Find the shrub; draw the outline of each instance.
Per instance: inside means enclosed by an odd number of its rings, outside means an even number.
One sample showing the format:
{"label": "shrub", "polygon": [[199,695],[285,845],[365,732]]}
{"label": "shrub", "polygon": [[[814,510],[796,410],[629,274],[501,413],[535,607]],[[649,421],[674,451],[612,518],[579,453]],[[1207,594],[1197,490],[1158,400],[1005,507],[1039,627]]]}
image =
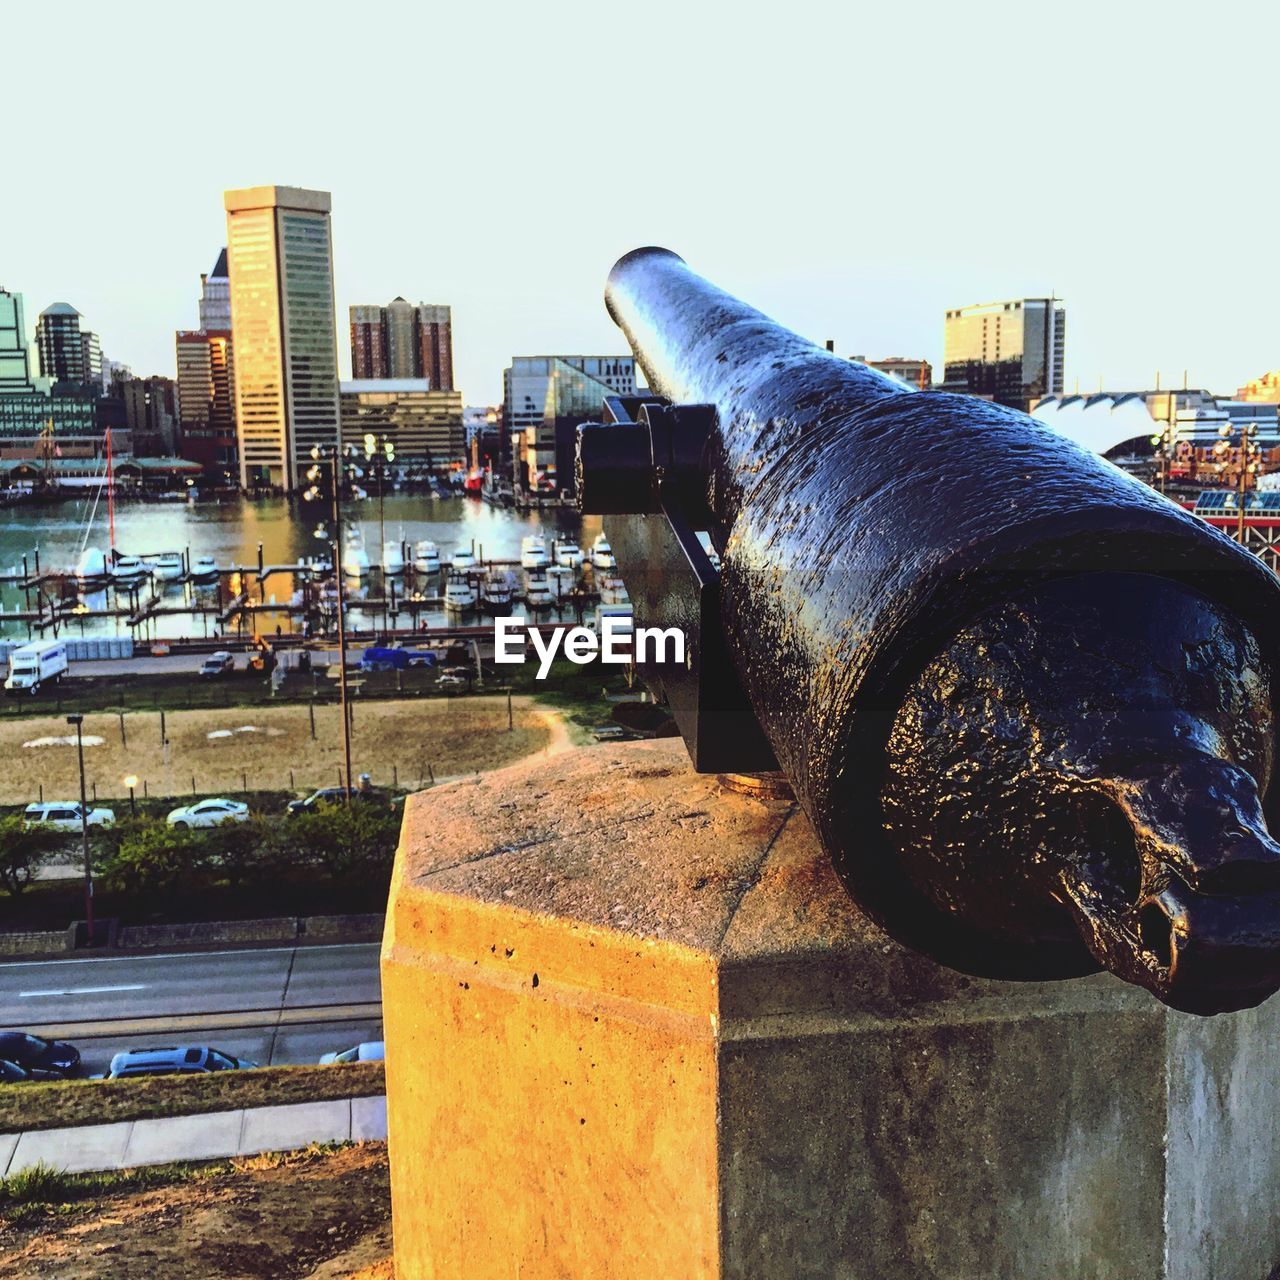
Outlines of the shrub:
{"label": "shrub", "polygon": [[65,834],[48,828],[33,827],[27,828],[20,813],[0,818],[0,885],[8,894],[16,896],[29,884],[42,860],[49,854],[63,847],[67,838]]}
{"label": "shrub", "polygon": [[373,877],[390,875],[399,833],[399,818],[389,810],[361,799],[349,804],[323,805],[288,822],[281,832],[286,854],[295,864],[312,864],[335,882],[365,881]]}
{"label": "shrub", "polygon": [[113,891],[135,894],[142,893],[163,895],[199,887],[209,881],[209,850],[201,832],[172,828],[162,821],[139,819],[121,825],[113,835],[100,862],[100,877],[105,887]]}

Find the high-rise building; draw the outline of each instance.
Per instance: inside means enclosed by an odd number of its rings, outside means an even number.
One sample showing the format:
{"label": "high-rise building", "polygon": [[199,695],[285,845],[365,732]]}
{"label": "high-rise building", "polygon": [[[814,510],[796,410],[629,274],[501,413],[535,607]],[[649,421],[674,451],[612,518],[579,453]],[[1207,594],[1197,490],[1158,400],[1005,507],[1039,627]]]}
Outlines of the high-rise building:
{"label": "high-rise building", "polygon": [[22,294],[13,294],[0,287],[0,395],[35,395],[36,387],[31,377],[27,346]]}
{"label": "high-rise building", "polygon": [[504,427],[510,440],[513,484],[518,495],[571,492],[575,483],[573,464],[577,425],[598,418],[607,395],[635,395],[635,358],[629,356],[553,356],[515,357],[504,373]]}
{"label": "high-rise building", "polygon": [[236,425],[234,360],[231,333],[198,330],[177,332],[176,340],[177,388],[181,456],[208,468],[239,474]]}
{"label": "high-rise building", "polygon": [[944,389],[981,396],[1024,411],[1044,396],[1062,393],[1065,340],[1065,310],[1057,298],[1026,298],[947,310],[945,324]]}
{"label": "high-rise building", "polygon": [[339,403],[330,221],[330,193],[278,186],[226,191],[228,258],[235,365],[236,414],[242,484],[266,483],[290,490],[299,487],[311,462],[312,446],[337,446],[339,439]]}
{"label": "high-rise building", "polygon": [[358,380],[386,378],[397,379],[427,379],[434,390],[454,391],[451,322],[451,307],[438,304],[410,304],[401,296],[385,306],[367,305],[352,306],[349,310],[353,377]]}
{"label": "high-rise building", "polygon": [[366,379],[341,382],[342,443],[361,450],[366,433],[384,437],[393,444],[397,460],[429,462],[437,469],[464,463],[466,453],[461,392],[434,390],[426,379]]}
{"label": "high-rise building", "polygon": [[[56,302],[45,309],[38,317],[35,334],[40,376],[52,381],[84,384],[90,381],[91,344],[86,339],[91,335],[81,329],[81,315],[75,308],[64,302]],[[98,381],[101,377],[100,350],[98,356]]]}
{"label": "high-rise building", "polygon": [[135,454],[155,457],[176,455],[178,443],[178,412],[175,380],[160,376],[143,378],[127,377],[116,379],[111,394],[123,402],[125,425],[130,433]]}
{"label": "high-rise building", "polygon": [[199,302],[199,318],[200,328],[207,331],[229,332],[231,328],[230,282],[227,265],[227,250],[224,246],[220,253],[210,274],[201,274],[201,296]]}

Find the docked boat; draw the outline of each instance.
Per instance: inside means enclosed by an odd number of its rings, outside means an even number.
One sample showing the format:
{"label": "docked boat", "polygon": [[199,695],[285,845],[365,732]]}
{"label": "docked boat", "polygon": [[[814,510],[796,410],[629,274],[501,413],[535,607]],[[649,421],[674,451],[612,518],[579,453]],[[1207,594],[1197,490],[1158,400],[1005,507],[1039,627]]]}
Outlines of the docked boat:
{"label": "docked boat", "polygon": [[414,568],[418,573],[433,574],[440,570],[440,558],[437,544],[429,540],[420,540],[415,544],[414,559]]}
{"label": "docked boat", "polygon": [[584,556],[579,546],[573,540],[567,541],[556,541],[555,546],[555,561],[557,565],[564,566],[575,569],[581,566],[584,561]]}
{"label": "docked boat", "polygon": [[496,614],[509,614],[514,594],[514,585],[509,574],[502,570],[495,570],[486,577],[481,588],[481,602],[486,611]]}
{"label": "docked boat", "polygon": [[364,547],[362,534],[358,528],[353,527],[347,530],[341,561],[344,574],[348,577],[360,579],[368,573],[370,564],[368,554]]}
{"label": "docked boat", "polygon": [[209,555],[202,555],[194,559],[191,570],[191,579],[198,584],[211,585],[218,581],[220,573],[219,567],[215,558]]}
{"label": "docked boat", "polygon": [[540,533],[522,537],[520,562],[523,569],[530,570],[537,570],[546,568],[550,562],[546,546],[545,538]]}
{"label": "docked boat", "polygon": [[562,564],[550,565],[546,572],[547,582],[554,600],[558,601],[568,598],[575,584],[576,576],[573,568]]}
{"label": "docked boat", "polygon": [[599,596],[602,604],[622,604],[629,603],[629,596],[622,579],[614,572],[601,574],[599,581]]}
{"label": "docked boat", "polygon": [[107,561],[106,554],[98,547],[85,547],[81,552],[76,564],[75,575],[82,589],[86,586],[103,582],[108,576]]}
{"label": "docked boat", "polygon": [[166,582],[172,582],[181,579],[185,574],[185,560],[180,552],[164,552],[152,557],[150,562],[152,575],[157,581]]}
{"label": "docked boat", "polygon": [[598,570],[611,570],[616,568],[616,561],[610,544],[602,531],[595,539],[592,545],[591,560],[593,567]]}
{"label": "docked boat", "polygon": [[474,585],[465,573],[457,573],[451,572],[445,584],[444,606],[447,612],[460,613],[475,608],[477,601],[477,593]]}
{"label": "docked boat", "polygon": [[405,570],[404,546],[402,542],[388,542],[383,543],[383,550],[382,571],[385,576],[396,576],[402,574]]}
{"label": "docked boat", "polygon": [[539,571],[526,573],[525,580],[524,598],[527,608],[533,612],[553,607],[555,600],[546,573]]}
{"label": "docked boat", "polygon": [[451,568],[462,573],[476,569],[477,563],[473,549],[460,547],[454,550],[451,560]]}
{"label": "docked boat", "polygon": [[110,569],[110,577],[115,583],[127,586],[136,585],[146,580],[150,574],[148,566],[136,556],[124,555],[117,553]]}

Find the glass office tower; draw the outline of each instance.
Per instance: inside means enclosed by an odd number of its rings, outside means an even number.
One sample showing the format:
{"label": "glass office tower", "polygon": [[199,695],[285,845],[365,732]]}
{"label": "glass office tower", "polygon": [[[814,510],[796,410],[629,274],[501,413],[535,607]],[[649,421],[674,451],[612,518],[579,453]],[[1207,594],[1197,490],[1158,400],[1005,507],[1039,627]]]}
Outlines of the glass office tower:
{"label": "glass office tower", "polygon": [[945,324],[945,390],[979,395],[1026,412],[1043,396],[1061,393],[1063,386],[1063,363],[1065,344],[1065,310],[1056,298],[1029,298],[947,310]]}
{"label": "glass office tower", "polygon": [[241,480],[245,485],[268,484],[291,491],[304,484],[313,445],[336,446],[339,439],[339,403],[329,193],[273,186],[226,191],[229,271]]}

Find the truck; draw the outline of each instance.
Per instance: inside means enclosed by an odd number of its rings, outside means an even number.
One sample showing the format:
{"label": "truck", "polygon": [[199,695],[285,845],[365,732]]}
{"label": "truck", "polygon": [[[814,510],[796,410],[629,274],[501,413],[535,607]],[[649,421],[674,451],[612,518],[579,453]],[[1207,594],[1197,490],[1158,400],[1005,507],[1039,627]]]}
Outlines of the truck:
{"label": "truck", "polygon": [[47,640],[28,644],[11,651],[9,658],[9,673],[4,685],[6,692],[24,691],[34,694],[47,682],[58,682],[68,668],[67,646],[64,640]]}
{"label": "truck", "polygon": [[365,671],[378,671],[401,670],[420,665],[434,666],[436,662],[436,654],[428,652],[417,652],[402,648],[374,646],[365,650],[360,661],[361,669]]}

